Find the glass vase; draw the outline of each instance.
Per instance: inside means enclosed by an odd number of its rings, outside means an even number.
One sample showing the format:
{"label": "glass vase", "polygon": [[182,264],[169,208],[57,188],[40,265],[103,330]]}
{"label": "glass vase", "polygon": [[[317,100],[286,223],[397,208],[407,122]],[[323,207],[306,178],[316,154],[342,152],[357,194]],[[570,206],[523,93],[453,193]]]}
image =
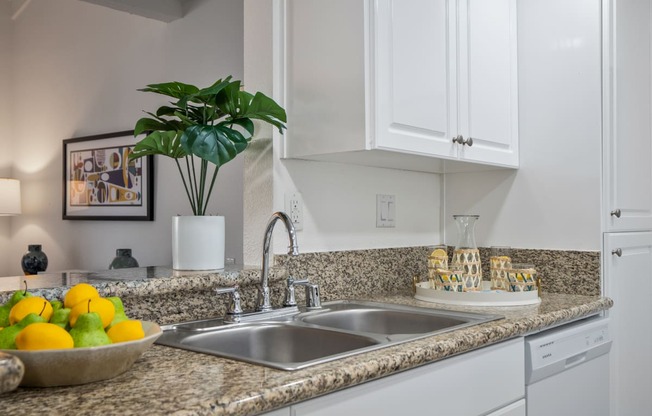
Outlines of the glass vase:
{"label": "glass vase", "polygon": [[464,271],[464,290],[469,291],[480,290],[482,285],[482,271],[480,254],[475,241],[474,227],[476,222],[479,218],[479,215],[454,215],[453,217],[457,226],[459,237],[458,244],[454,248],[452,263],[463,267]]}
{"label": "glass vase", "polygon": [[32,244],[28,246],[28,252],[24,254],[21,260],[21,266],[23,271],[25,275],[35,275],[39,273],[37,272],[42,272],[46,271],[48,264],[48,259],[46,254],[42,250],[42,246],[39,244]]}
{"label": "glass vase", "polygon": [[131,249],[122,248],[124,249],[116,249],[116,257],[112,261],[108,269],[113,269],[130,268],[139,267],[138,261],[133,257]]}

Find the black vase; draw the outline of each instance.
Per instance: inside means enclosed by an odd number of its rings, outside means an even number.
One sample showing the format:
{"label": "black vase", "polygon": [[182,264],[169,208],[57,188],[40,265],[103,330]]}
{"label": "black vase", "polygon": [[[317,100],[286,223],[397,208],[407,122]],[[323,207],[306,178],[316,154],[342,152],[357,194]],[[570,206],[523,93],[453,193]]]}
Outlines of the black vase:
{"label": "black vase", "polygon": [[42,272],[46,271],[48,264],[48,259],[46,254],[42,250],[42,246],[38,244],[28,245],[28,252],[24,254],[21,260],[21,265],[23,272],[27,275],[33,275]]}
{"label": "black vase", "polygon": [[128,268],[139,267],[138,261],[131,255],[131,249],[121,249],[116,249],[116,257],[112,261],[108,269],[115,269]]}

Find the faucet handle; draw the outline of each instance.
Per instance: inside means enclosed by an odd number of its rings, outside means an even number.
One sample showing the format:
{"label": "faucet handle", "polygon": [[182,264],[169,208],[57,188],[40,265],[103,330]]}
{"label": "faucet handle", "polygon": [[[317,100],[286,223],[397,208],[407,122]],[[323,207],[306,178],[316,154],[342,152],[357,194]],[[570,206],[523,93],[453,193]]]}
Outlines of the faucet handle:
{"label": "faucet handle", "polygon": [[286,294],[283,306],[288,307],[296,306],[297,304],[295,297],[295,286],[308,283],[308,279],[298,280],[293,279],[290,275],[287,280]]}
{"label": "faucet handle", "polygon": [[316,309],[321,308],[321,303],[319,290],[319,286],[316,284],[310,283],[307,279],[295,280],[290,276],[287,281],[286,296],[284,306],[296,306],[297,304],[295,298],[295,286],[304,286],[306,295],[306,307],[310,309]]}
{"label": "faucet handle", "polygon": [[235,323],[239,322],[243,311],[241,307],[241,297],[239,291],[239,286],[237,285],[233,287],[220,287],[215,289],[216,294],[220,295],[223,294],[229,294],[231,299],[229,306],[228,306],[226,314],[224,318],[224,322]]}

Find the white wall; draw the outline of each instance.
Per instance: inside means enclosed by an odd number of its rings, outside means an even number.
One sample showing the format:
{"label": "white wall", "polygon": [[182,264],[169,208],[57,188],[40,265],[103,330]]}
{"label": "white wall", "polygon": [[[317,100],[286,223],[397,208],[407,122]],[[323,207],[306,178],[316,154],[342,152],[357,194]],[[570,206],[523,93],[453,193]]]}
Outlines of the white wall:
{"label": "white wall", "polygon": [[[218,78],[231,74],[240,80],[243,76],[242,59],[243,6],[241,1],[225,0],[197,0],[185,18],[167,24],[75,0],[34,0],[14,24],[14,62],[15,154],[13,171],[23,182],[23,215],[12,220],[12,246],[7,256],[13,260],[11,266],[0,270],[0,275],[20,273],[19,259],[28,244],[40,243],[50,259],[50,271],[75,268],[95,270],[107,268],[117,248],[130,247],[142,266],[171,264],[170,217],[176,214],[190,214],[190,209],[173,161],[160,158],[156,159],[155,222],[61,221],[61,141],[67,138],[131,129],[142,114],[141,109],[153,110],[166,101],[158,96],[135,91],[147,84],[175,80],[206,86]],[[242,160],[236,159],[220,171],[212,202],[212,211],[227,216],[227,256],[242,260]]]}
{"label": "white wall", "polygon": [[[257,123],[257,132],[245,155],[243,208],[244,208],[243,246],[244,264],[259,266],[262,258],[262,240],[266,224],[273,210],[273,181],[272,128],[266,124]],[[273,34],[272,15],[273,1],[244,0],[244,81],[248,89],[262,92],[269,96],[273,96]]]}
{"label": "white wall", "polygon": [[[0,56],[3,57],[0,61],[0,102],[0,177],[11,177],[12,143],[12,116],[11,93],[12,89],[11,74],[11,27],[11,3],[4,1],[0,1]],[[10,247],[11,223],[11,217],[0,217],[0,271],[4,270],[11,261],[7,253]]]}
{"label": "white wall", "polygon": [[520,169],[516,171],[500,171],[445,175],[446,242],[455,245],[458,233],[452,220],[452,214],[480,214],[476,232],[477,243],[483,246],[502,245],[524,248],[541,248],[583,250],[600,250],[601,106],[600,0],[584,0],[569,2],[565,0],[548,0],[519,3],[519,81]]}
{"label": "white wall", "polygon": [[[440,197],[439,175],[426,173],[367,167],[343,164],[292,160],[279,160],[277,152],[280,147],[276,141],[274,147],[275,158],[274,171],[274,209],[284,209],[284,193],[299,191],[302,195],[304,212],[304,228],[298,235],[301,251],[308,252],[414,246],[440,243]],[[376,228],[376,194],[390,194],[396,196],[396,228]],[[275,253],[287,253],[287,237],[275,239]]]}

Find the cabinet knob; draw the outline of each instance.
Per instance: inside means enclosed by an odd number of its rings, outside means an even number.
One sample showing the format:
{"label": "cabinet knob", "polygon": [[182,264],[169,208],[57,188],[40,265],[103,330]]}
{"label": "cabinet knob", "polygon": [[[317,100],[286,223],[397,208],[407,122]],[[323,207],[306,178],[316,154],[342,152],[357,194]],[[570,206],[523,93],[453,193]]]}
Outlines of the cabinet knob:
{"label": "cabinet knob", "polygon": [[616,209],[612,211],[611,211],[610,215],[613,216],[617,217],[615,218],[620,218],[621,216],[621,211],[620,209]]}
{"label": "cabinet knob", "polygon": [[453,143],[458,143],[462,145],[468,145],[469,147],[473,145],[473,140],[472,138],[464,139],[465,138],[461,135],[455,136],[452,140]]}
{"label": "cabinet knob", "polygon": [[621,257],[622,255],[622,250],[623,249],[619,248],[611,251],[612,255],[617,255],[615,256]]}

